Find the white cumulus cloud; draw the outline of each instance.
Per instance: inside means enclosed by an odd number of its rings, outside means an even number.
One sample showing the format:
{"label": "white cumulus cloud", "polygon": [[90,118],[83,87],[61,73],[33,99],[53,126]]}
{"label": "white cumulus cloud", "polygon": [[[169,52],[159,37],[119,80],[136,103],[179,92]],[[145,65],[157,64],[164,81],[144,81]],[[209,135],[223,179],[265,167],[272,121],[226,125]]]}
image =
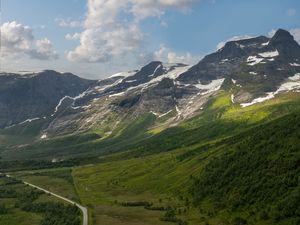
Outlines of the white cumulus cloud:
{"label": "white cumulus cloud", "polygon": [[294,37],[294,38],[300,45],[300,28],[294,28],[296,29],[291,29],[290,32]]}
{"label": "white cumulus cloud", "polygon": [[39,40],[37,40],[35,44],[35,48],[32,49],[28,51],[28,53],[31,58],[43,60],[52,59],[56,59],[58,58],[58,54],[54,51],[53,50],[53,46],[50,40],[46,38]]}
{"label": "white cumulus cloud", "polygon": [[35,59],[45,60],[50,59],[55,59],[58,57],[57,53],[53,50],[53,46],[51,42],[47,38],[39,40],[36,40],[33,34],[33,30],[29,26],[25,26],[15,21],[10,22],[6,22],[0,27],[1,31],[2,45],[2,55],[10,57],[15,57],[25,55]]}
{"label": "white cumulus cloud", "polygon": [[57,18],[56,17],[55,22],[57,22],[60,27],[64,27],[75,28],[80,27],[82,26],[82,22],[81,21],[73,20],[70,18],[65,19],[61,18]]}
{"label": "white cumulus cloud", "polygon": [[192,5],[200,1],[198,0],[130,0],[129,2],[132,4],[131,11],[136,18],[139,19],[143,19],[149,17],[159,17],[164,14],[166,10],[173,9],[179,10],[183,12],[189,11]]}
{"label": "white cumulus cloud", "polygon": [[196,62],[196,58],[194,57],[189,53],[187,53],[183,55],[179,55],[164,46],[161,46],[158,50],[154,52],[154,57],[153,55],[154,60],[163,61],[163,62],[172,63],[179,63],[192,64]]}
{"label": "white cumulus cloud", "polygon": [[81,36],[81,34],[79,33],[69,34],[69,33],[65,35],[65,39],[68,40],[79,40]]}
{"label": "white cumulus cloud", "polygon": [[145,38],[147,35],[141,30],[139,22],[143,19],[150,17],[159,17],[164,14],[166,10],[173,9],[177,9],[181,11],[186,11],[194,4],[201,0],[121,0],[87,0],[88,11],[84,22],[83,23],[84,30],[79,34],[68,34],[65,39],[72,40],[79,38],[80,42],[78,46],[72,50],[68,51],[66,54],[67,59],[71,61],[82,62],[106,62],[115,57],[123,57],[128,54],[137,56],[138,58],[143,50]]}

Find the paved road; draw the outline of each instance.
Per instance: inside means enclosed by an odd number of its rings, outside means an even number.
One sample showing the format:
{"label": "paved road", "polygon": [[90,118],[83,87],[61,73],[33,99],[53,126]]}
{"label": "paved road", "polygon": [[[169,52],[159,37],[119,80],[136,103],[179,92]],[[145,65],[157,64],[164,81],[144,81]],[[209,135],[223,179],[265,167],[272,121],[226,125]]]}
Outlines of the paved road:
{"label": "paved road", "polygon": [[[71,200],[56,194],[40,187],[27,182],[24,182],[23,180],[24,184],[26,184],[32,187],[40,190],[48,194],[50,194],[55,197],[59,198],[67,202],[77,206],[82,212],[83,214],[83,225],[88,225],[88,212],[87,208]],[[10,175],[5,175],[8,177],[10,177]]]}

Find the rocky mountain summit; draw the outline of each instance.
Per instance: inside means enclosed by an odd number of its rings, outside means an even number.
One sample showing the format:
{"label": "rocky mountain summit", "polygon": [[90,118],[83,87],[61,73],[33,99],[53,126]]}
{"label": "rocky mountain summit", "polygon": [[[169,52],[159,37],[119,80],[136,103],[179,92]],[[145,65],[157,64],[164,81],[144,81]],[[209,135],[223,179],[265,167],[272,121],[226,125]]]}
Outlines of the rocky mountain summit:
{"label": "rocky mountain summit", "polygon": [[142,115],[150,112],[169,126],[200,113],[211,96],[223,90],[232,92],[232,103],[245,107],[270,99],[283,92],[300,90],[300,46],[289,32],[279,29],[272,38],[261,36],[244,40],[232,41],[226,43],[224,47],[213,53],[203,58],[200,62],[193,66],[182,64],[166,64],[158,61],[152,62],[136,71],[124,72],[113,75],[106,79],[97,81],[86,80],[71,74],[63,74],[52,71],[45,71],[40,73],[23,75],[11,74],[2,74],[0,78],[1,82],[0,95],[0,126],[7,129],[10,127],[38,120],[44,120],[45,124],[40,135],[63,133],[70,133],[86,131],[94,127],[105,127],[105,133],[110,134],[118,124],[125,120],[137,118]]}

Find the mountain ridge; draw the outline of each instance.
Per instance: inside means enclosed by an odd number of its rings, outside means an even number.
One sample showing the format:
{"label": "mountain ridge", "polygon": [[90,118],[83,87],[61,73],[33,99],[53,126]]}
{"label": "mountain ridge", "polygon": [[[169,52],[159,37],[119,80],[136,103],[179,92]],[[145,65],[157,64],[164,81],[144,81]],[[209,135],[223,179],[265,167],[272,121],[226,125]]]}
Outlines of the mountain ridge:
{"label": "mountain ridge", "polygon": [[[0,99],[0,106],[5,108],[8,103],[14,102],[20,106],[20,116],[8,112],[0,116],[1,126],[5,127],[29,125],[33,122],[37,122],[43,124],[40,131],[40,136],[46,137],[85,132],[102,127],[109,130],[100,136],[108,136],[117,127],[126,120],[130,121],[150,112],[157,118],[166,118],[160,125],[166,127],[175,126],[182,121],[193,117],[201,113],[210,99],[221,91],[231,91],[231,102],[244,108],[271,99],[284,92],[298,92],[300,87],[300,46],[289,32],[279,29],[272,38],[262,36],[241,40],[227,42],[224,47],[213,53],[206,56],[195,65],[191,66],[179,63],[167,64],[157,61],[153,61],[138,70],[119,73],[102,80],[88,80],[77,77],[70,73],[60,73],[48,70],[36,74],[0,76],[5,82],[11,82],[15,79],[21,83],[16,100],[9,98],[4,101]],[[40,100],[30,103],[18,100],[28,86],[33,88],[31,95]],[[45,97],[40,99],[41,93],[46,93]],[[22,82],[28,82],[27,86],[23,87]],[[21,109],[28,104],[29,108]],[[14,93],[14,87],[10,90]]]}

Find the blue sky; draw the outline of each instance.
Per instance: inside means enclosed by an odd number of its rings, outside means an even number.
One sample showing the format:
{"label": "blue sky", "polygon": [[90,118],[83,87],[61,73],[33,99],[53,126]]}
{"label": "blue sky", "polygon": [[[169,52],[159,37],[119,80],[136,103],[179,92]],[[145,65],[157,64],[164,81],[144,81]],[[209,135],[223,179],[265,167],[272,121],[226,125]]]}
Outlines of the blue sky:
{"label": "blue sky", "polygon": [[[133,69],[137,68],[151,60],[160,60],[172,63],[178,61],[189,63],[195,63],[205,55],[216,50],[216,46],[221,42],[236,36],[248,36],[267,35],[274,29],[282,28],[292,31],[296,39],[300,39],[300,0],[152,0],[27,0],[2,0],[2,25],[1,29],[4,40],[2,69],[9,71],[31,71],[47,69],[54,69],[60,71],[69,71],[84,77],[93,78],[103,78],[120,71]],[[11,36],[20,38],[11,40]]]}

